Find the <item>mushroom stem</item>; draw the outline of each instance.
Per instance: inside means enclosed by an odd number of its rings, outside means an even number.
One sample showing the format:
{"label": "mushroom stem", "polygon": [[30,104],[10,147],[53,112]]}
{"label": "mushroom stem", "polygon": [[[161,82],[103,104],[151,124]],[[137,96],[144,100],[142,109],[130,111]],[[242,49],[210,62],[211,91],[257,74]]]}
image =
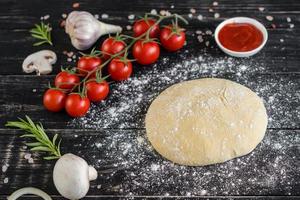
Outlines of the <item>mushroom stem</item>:
{"label": "mushroom stem", "polygon": [[98,174],[95,168],[91,166],[90,165],[88,171],[89,169],[89,179],[90,181],[98,179],[97,178]]}

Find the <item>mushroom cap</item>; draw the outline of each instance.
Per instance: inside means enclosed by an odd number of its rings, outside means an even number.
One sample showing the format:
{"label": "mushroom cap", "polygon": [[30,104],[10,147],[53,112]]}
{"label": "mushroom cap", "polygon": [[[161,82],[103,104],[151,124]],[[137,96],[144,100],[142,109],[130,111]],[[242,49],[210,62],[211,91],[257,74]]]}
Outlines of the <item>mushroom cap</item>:
{"label": "mushroom cap", "polygon": [[22,67],[24,72],[27,73],[31,73],[35,71],[38,73],[36,74],[47,74],[51,72],[52,70],[52,64],[55,64],[57,60],[57,56],[56,56],[55,52],[54,52],[50,50],[43,50],[36,52],[27,56],[23,62]]}
{"label": "mushroom cap", "polygon": [[[86,161],[80,157],[70,153],[69,153],[62,156],[56,163],[54,167],[53,174],[53,179],[55,186],[60,194],[66,198],[71,199],[79,199],[84,197],[87,193],[89,189],[90,183],[89,185],[90,177],[89,173],[91,170]],[[96,176],[93,173],[92,177],[98,177],[96,171]]]}

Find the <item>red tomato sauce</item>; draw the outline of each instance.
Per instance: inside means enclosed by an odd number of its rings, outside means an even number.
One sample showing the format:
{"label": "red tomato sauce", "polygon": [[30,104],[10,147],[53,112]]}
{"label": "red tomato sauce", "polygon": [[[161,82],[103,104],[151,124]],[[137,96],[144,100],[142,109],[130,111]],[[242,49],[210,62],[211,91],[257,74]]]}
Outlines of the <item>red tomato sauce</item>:
{"label": "red tomato sauce", "polygon": [[226,48],[230,50],[235,51],[241,52],[250,51],[258,47],[262,44],[263,40],[263,35],[261,31],[253,25],[248,23],[232,23],[225,25],[220,31],[218,37],[221,44]]}

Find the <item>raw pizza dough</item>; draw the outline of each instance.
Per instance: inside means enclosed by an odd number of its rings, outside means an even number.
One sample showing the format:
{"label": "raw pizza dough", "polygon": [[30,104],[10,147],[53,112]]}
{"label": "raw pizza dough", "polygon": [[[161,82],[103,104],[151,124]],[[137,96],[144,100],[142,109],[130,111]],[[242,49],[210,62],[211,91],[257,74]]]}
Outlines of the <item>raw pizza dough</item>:
{"label": "raw pizza dough", "polygon": [[263,138],[267,127],[267,117],[266,110],[261,99],[251,90],[237,83],[225,79],[207,78],[189,81],[173,85],[161,93],[152,103],[148,110],[146,117],[146,128],[147,136],[154,148],[164,157],[178,164],[193,166],[200,166],[224,162],[231,159],[250,153],[260,142]]}

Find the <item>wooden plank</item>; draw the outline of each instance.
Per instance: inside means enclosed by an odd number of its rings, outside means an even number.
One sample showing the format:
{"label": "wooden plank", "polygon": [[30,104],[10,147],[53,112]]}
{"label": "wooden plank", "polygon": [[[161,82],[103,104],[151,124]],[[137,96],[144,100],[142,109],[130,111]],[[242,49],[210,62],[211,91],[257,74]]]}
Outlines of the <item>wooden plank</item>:
{"label": "wooden plank", "polygon": [[[241,15],[257,18],[265,24],[269,30],[270,36],[266,48],[259,54],[253,58],[253,60],[266,66],[263,72],[299,72],[300,68],[298,67],[300,50],[298,43],[293,41],[299,41],[299,27],[300,23],[297,16],[293,11],[300,11],[299,3],[295,1],[288,3],[277,2],[270,4],[263,3],[259,4],[253,0],[246,5],[241,3],[234,3],[234,1],[219,2],[219,6],[215,8],[215,12],[220,12],[221,18],[215,20],[213,16],[214,12],[210,12],[207,10],[213,6],[211,1],[191,1],[183,2],[177,1],[173,2],[169,1],[163,2],[157,0],[146,3],[142,1],[134,1],[130,2],[118,1],[115,5],[109,2],[101,1],[91,2],[87,1],[81,2],[81,9],[89,11],[93,13],[107,13],[112,17],[103,20],[107,22],[119,24],[125,28],[129,23],[127,18],[129,14],[141,15],[153,8],[160,9],[167,9],[173,12],[177,12],[188,18],[189,8],[196,8],[197,12],[193,19],[189,19],[190,23],[187,27],[189,45],[184,49],[189,49],[191,54],[195,56],[203,54],[206,51],[213,54],[215,58],[221,58],[225,55],[218,49],[217,49],[212,37],[207,37],[214,48],[212,49],[206,47],[203,42],[201,45],[197,41],[197,36],[194,34],[196,30],[206,31],[207,29],[214,30],[217,24],[226,18],[234,16]],[[68,63],[65,56],[61,55],[63,50],[71,50],[76,51],[71,45],[69,40],[63,29],[59,28],[59,23],[62,18],[60,14],[70,12],[72,9],[70,2],[55,0],[50,6],[44,6],[42,1],[27,2],[20,4],[9,1],[2,3],[0,15],[0,46],[6,50],[2,52],[0,59],[0,74],[23,74],[20,66],[24,58],[31,53],[38,50],[46,48],[54,49],[58,53],[59,59],[54,72],[57,73],[61,65],[74,65],[74,63]],[[53,26],[53,39],[55,44],[54,48],[48,46],[36,47],[31,47],[35,40],[29,36],[28,30],[36,23],[39,22],[41,16],[46,14],[51,14],[50,20]],[[286,19],[287,17],[291,18],[295,28],[291,29]],[[275,20],[272,22],[267,21],[265,15],[273,15]],[[198,12],[205,16],[203,21],[196,20]],[[127,13],[119,9],[114,5],[128,8]],[[265,7],[267,11],[261,12],[258,10],[259,5]],[[275,30],[270,27],[273,22],[277,27]],[[162,56],[172,56],[165,52]],[[99,46],[101,40],[95,45]],[[169,8],[174,4],[174,9]],[[281,38],[285,42],[280,42]],[[15,46],[23,48],[14,48]],[[89,6],[93,3],[93,7]],[[130,33],[126,30],[125,33]]]}
{"label": "wooden plank", "polygon": [[[294,200],[298,199],[299,200],[300,198],[299,196],[192,196],[194,197],[188,196],[181,197],[175,196],[176,197],[164,196],[117,196],[101,195],[97,195],[93,196],[89,195],[84,198],[89,200],[91,199],[95,199],[116,200],[129,200],[134,199],[136,200],[153,199],[168,200],[195,199],[216,200],[217,199],[229,199],[234,200],[236,199],[249,200]],[[22,198],[22,200],[23,200],[40,199],[34,196],[28,195],[27,196]],[[64,199],[63,197],[59,196],[51,196],[54,200],[59,199]],[[0,197],[6,198],[6,196],[2,195],[0,195]]]}
{"label": "wooden plank", "polygon": [[[298,43],[293,42],[300,40],[300,32],[296,34],[285,31],[270,31],[271,38],[262,52],[251,58],[245,59],[232,58],[237,62],[245,62],[249,64],[251,61],[259,64],[263,67],[258,73],[283,72],[300,72],[298,64],[300,61],[300,49]],[[0,37],[2,40],[0,44],[5,51],[2,52],[0,59],[1,66],[0,70],[0,74],[21,74],[25,75],[22,69],[22,63],[26,56],[34,52],[45,48],[45,47],[31,47],[35,40],[29,36],[28,30],[19,30],[14,32],[6,31],[0,31]],[[206,47],[204,42],[200,43],[198,41],[195,32],[199,27],[198,23],[194,23],[192,29],[188,29],[188,45],[182,50],[176,53],[169,53],[162,50],[161,59],[157,62],[161,65],[164,58],[171,58],[174,63],[176,61],[176,57],[181,56],[185,59],[192,59],[202,55],[208,59],[209,59],[213,56],[217,60],[222,60],[226,61],[228,58],[217,47],[212,37],[205,36],[210,42],[212,46]],[[46,47],[55,51],[58,56],[58,61],[54,68],[53,75],[59,72],[61,66],[76,66],[76,62],[68,62],[66,56],[61,53],[65,50],[77,52],[75,49],[70,46],[70,42],[63,30],[54,30],[54,40],[57,45],[53,48]],[[204,31],[209,29],[214,30],[213,24],[209,24],[208,28],[202,24],[200,30]],[[12,48],[12,44],[19,46],[24,46],[24,48]],[[104,37],[95,45],[99,46]],[[135,63],[135,68],[140,68],[140,65]],[[282,38],[285,42],[279,42]]]}
{"label": "wooden plank", "polygon": [[[143,128],[145,115],[148,107],[153,99],[163,90],[172,84],[186,80],[194,79],[204,77],[211,77],[211,71],[202,74],[203,69],[199,66],[191,64],[188,66],[180,66],[173,72],[174,66],[162,66],[158,65],[153,68],[146,68],[139,72],[131,79],[122,83],[111,83],[111,92],[107,100],[97,104],[93,104],[90,111],[85,117],[77,119],[71,119],[64,113],[51,113],[45,110],[42,105],[42,97],[43,93],[47,87],[48,83],[52,81],[53,76],[23,76],[0,76],[0,94],[2,97],[0,101],[0,109],[1,117],[0,122],[2,125],[8,120],[14,120],[18,117],[29,115],[35,120],[40,120],[47,128],[101,128]],[[249,87],[256,92],[264,99],[269,117],[269,128],[286,128],[290,129],[299,128],[299,109],[300,78],[300,74],[280,74],[276,75],[272,74],[228,74],[217,74],[213,77],[228,78]]]}
{"label": "wooden plank", "polygon": [[[46,130],[50,134],[58,133],[62,138],[62,153],[72,152],[86,159],[90,165],[94,165],[99,173],[98,179],[92,182],[89,194],[95,196],[101,195],[162,196],[253,196],[269,196],[286,195],[299,196],[300,173],[298,163],[300,135],[300,130],[268,130],[263,141],[253,152],[248,155],[220,164],[203,167],[188,167],[175,165],[161,157],[152,149],[145,136],[145,130],[115,130],[89,131],[69,129],[61,130]],[[8,164],[9,166],[6,172],[0,174],[0,194],[6,195],[21,187],[28,186],[38,187],[53,195],[58,195],[52,182],[52,169],[55,162],[42,160],[37,154],[33,154],[34,163],[30,164],[24,157],[29,151],[23,147],[24,138],[20,138],[21,131],[0,129],[0,158],[2,166]],[[8,178],[8,182],[3,184],[4,178]]]}

